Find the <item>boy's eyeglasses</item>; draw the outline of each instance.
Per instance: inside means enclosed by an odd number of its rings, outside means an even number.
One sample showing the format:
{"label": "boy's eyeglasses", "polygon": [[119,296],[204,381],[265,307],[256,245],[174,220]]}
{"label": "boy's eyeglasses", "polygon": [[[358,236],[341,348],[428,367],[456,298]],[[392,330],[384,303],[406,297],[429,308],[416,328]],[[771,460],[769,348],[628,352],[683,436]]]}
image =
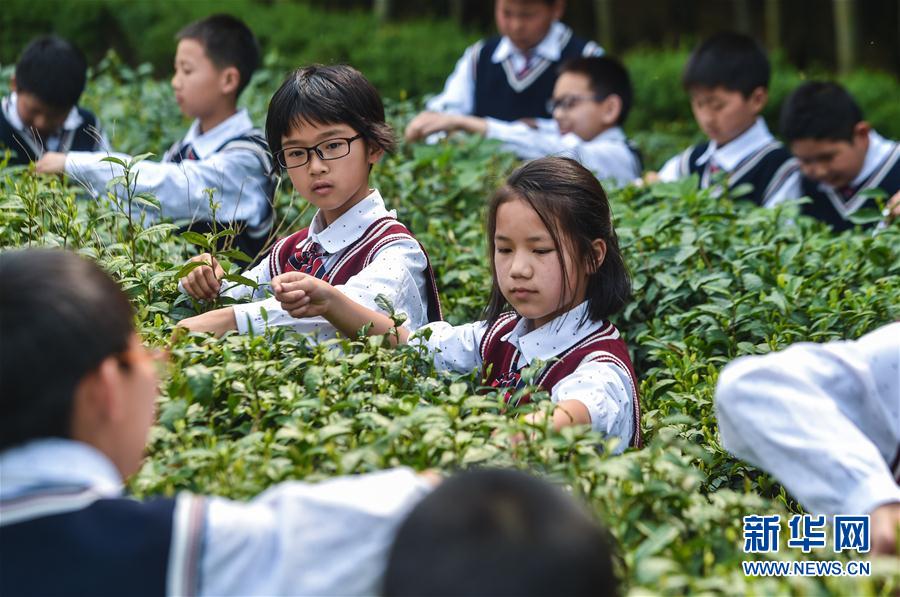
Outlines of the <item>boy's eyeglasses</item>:
{"label": "boy's eyeglasses", "polygon": [[566,111],[571,110],[579,104],[585,101],[601,101],[605,99],[605,96],[595,95],[590,96],[576,95],[570,95],[559,98],[552,98],[547,101],[546,106],[547,111],[551,114],[558,108],[560,108]]}
{"label": "boy's eyeglasses", "polygon": [[350,153],[351,143],[355,140],[362,138],[361,133],[349,138],[337,138],[325,140],[314,146],[308,147],[293,146],[280,150],[275,156],[278,163],[282,168],[289,169],[306,165],[310,161],[311,152],[315,152],[321,160],[332,160],[344,157]]}

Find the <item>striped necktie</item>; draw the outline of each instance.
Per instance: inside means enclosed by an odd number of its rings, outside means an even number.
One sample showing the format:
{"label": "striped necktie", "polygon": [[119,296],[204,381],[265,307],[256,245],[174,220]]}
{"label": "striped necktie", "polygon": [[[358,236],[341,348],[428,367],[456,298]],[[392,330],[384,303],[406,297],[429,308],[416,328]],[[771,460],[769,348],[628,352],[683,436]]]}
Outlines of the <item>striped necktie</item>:
{"label": "striped necktie", "polygon": [[321,245],[315,242],[310,242],[305,249],[296,252],[288,258],[289,265],[296,271],[311,275],[317,278],[322,279],[327,274],[324,262],[325,252]]}

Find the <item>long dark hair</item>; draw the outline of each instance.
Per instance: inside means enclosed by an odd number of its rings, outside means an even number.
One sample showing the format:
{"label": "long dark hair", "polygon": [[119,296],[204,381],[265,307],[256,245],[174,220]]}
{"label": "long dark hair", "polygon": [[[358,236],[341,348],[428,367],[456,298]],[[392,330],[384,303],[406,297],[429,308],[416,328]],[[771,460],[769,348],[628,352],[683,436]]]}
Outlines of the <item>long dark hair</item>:
{"label": "long dark hair", "polygon": [[[547,229],[555,245],[563,278],[563,288],[569,288],[569,281],[564,261],[563,244],[573,251],[579,276],[589,271],[585,298],[588,302],[587,318],[593,321],[602,320],[622,309],[631,298],[631,281],[619,248],[606,193],[594,175],[575,160],[559,157],[546,157],[526,163],[511,174],[504,185],[497,190],[490,201],[487,216],[487,237],[492,276],[491,297],[482,317],[492,324],[505,311],[510,310],[510,306],[500,290],[494,262],[497,213],[500,205],[516,199],[524,201],[536,212]],[[597,238],[606,242],[606,254],[602,264],[596,268],[593,242]],[[574,306],[559,304],[559,312]]]}

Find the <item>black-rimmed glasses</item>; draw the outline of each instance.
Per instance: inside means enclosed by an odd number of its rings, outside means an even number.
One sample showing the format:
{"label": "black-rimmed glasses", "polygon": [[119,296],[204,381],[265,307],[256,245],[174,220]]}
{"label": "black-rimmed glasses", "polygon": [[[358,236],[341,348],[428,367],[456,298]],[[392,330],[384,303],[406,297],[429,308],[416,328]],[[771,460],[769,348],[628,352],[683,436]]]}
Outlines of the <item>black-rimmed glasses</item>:
{"label": "black-rimmed glasses", "polygon": [[545,106],[548,112],[552,115],[557,108],[560,108],[567,111],[572,109],[584,101],[603,101],[607,96],[595,95],[568,95],[558,98],[552,98],[548,100]]}
{"label": "black-rimmed glasses", "polygon": [[306,165],[309,161],[312,151],[322,160],[332,160],[344,157],[350,153],[351,143],[355,140],[362,138],[362,134],[348,138],[334,138],[323,141],[314,146],[308,147],[293,146],[284,148],[275,154],[278,163],[282,168],[289,169]]}

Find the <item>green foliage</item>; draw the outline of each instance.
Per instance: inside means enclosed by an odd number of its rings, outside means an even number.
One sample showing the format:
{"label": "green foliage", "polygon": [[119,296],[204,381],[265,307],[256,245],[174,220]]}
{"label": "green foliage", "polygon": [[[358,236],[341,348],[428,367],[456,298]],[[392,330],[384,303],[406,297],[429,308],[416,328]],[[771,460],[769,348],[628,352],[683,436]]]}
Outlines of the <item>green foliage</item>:
{"label": "green foliage", "polygon": [[[622,250],[633,277],[636,298],[615,321],[629,342],[640,379],[646,448],[608,458],[601,437],[572,428],[558,434],[541,427],[530,430],[517,414],[549,407],[546,394],[536,394],[537,404],[504,413],[497,393],[478,393],[476,376],[437,373],[430,359],[415,348],[386,349],[381,338],[341,339],[318,345],[281,331],[254,338],[230,335],[221,340],[190,334],[172,345],[172,369],[163,386],[147,462],[129,485],[138,496],[187,490],[246,498],[284,479],[314,479],[404,465],[449,471],[476,465],[510,466],[528,469],[559,482],[587,500],[620,542],[631,592],[892,595],[900,584],[896,570],[876,565],[871,579],[753,579],[741,574],[741,517],[746,514],[789,513],[797,508],[775,481],[725,453],[718,440],[712,399],[720,367],[737,356],[770,352],[797,341],[854,337],[900,317],[900,228],[894,226],[875,237],[855,230],[834,237],[820,224],[799,216],[795,204],[768,211],[696,190],[691,181],[639,189],[630,187],[610,193]],[[145,231],[129,217],[128,202],[153,201],[115,188],[100,202],[78,197],[77,187],[18,168],[0,170],[0,247],[62,246],[97,259],[120,282],[133,299],[139,331],[150,344],[168,344],[175,322],[194,307],[175,290],[187,258],[213,245],[212,235],[177,236],[165,222]],[[405,146],[375,168],[373,184],[430,251],[447,317],[454,323],[474,320],[486,302],[490,281],[482,222],[485,200],[516,163],[492,142],[458,136],[436,146]],[[112,129],[113,143],[130,151],[160,150],[179,134],[174,103],[146,69],[125,69],[111,58],[99,71],[86,101]],[[281,229],[286,232],[307,223],[313,211],[283,183],[276,200]],[[243,98],[258,121],[264,109],[267,90],[256,86]],[[392,121],[399,127],[416,107],[406,101],[388,103]],[[129,187],[131,164],[123,161],[126,172],[117,184]],[[522,431],[534,438],[514,445],[509,439]],[[783,549],[779,557],[801,557]],[[260,80],[278,79],[268,70]]]}

